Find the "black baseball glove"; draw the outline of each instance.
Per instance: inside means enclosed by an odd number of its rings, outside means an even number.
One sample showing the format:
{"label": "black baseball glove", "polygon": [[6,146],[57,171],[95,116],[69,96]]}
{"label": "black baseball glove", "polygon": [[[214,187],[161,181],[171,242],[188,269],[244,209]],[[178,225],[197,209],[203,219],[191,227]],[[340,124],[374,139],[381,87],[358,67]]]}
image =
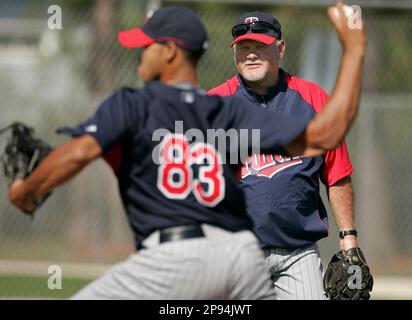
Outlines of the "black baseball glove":
{"label": "black baseball glove", "polygon": [[346,251],[340,251],[333,256],[326,270],[324,278],[324,286],[327,297],[332,300],[369,300],[373,285],[373,279],[363,254],[360,248],[353,248]]}
{"label": "black baseball glove", "polygon": [[[11,135],[1,159],[3,164],[4,173],[8,180],[9,185],[17,179],[25,179],[40,163],[49,153],[53,150],[51,146],[36,136],[33,129],[20,122],[14,122],[9,126],[1,130],[0,133],[3,133],[8,130],[11,130]],[[37,202],[37,206],[40,206],[49,195],[49,193]]]}

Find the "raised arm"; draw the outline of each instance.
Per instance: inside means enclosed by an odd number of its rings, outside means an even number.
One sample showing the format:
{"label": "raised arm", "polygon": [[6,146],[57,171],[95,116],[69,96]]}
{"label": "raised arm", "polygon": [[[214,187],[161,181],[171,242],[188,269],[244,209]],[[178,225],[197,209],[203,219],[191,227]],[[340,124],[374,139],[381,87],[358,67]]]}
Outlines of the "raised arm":
{"label": "raised arm", "polygon": [[292,155],[302,155],[313,156],[321,154],[326,149],[333,149],[337,147],[349,130],[356,117],[358,109],[362,76],[362,71],[366,46],[366,35],[363,21],[359,21],[360,29],[354,29],[349,23],[349,19],[354,19],[354,16],[347,19],[345,15],[343,3],[339,2],[336,5],[329,8],[327,13],[335,28],[343,50],[340,67],[336,83],[332,93],[328,101],[322,111],[315,116],[301,135],[285,148]]}

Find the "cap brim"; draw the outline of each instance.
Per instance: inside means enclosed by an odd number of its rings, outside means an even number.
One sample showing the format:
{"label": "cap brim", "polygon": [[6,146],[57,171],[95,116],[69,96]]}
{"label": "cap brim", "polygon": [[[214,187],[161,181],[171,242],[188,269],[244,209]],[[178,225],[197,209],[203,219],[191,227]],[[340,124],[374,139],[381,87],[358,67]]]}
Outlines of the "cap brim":
{"label": "cap brim", "polygon": [[118,39],[121,45],[127,48],[137,48],[146,46],[151,44],[155,42],[155,40],[144,33],[142,29],[138,28],[134,29],[132,29],[119,32],[118,35]]}
{"label": "cap brim", "polygon": [[251,40],[256,41],[263,43],[267,45],[271,45],[275,42],[276,38],[277,37],[269,36],[264,34],[252,33],[247,33],[234,39],[230,45],[231,46],[241,41],[247,40]]}

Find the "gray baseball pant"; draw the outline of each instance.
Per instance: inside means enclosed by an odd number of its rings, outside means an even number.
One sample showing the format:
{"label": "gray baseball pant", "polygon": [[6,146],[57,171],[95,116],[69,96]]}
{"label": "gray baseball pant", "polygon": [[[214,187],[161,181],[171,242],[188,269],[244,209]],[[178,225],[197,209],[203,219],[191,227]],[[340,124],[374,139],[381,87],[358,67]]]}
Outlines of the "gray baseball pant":
{"label": "gray baseball pant", "polygon": [[323,269],[317,243],[305,247],[294,250],[283,249],[279,248],[264,249],[266,260],[265,260],[267,269],[271,274],[272,283],[275,295],[275,299],[284,300],[322,300],[326,299],[323,283]]}
{"label": "gray baseball pant", "polygon": [[209,225],[201,225],[206,237],[167,242],[159,244],[159,232],[155,232],[143,243],[146,248],[132,255],[124,262],[117,264],[107,273],[78,292],[72,299],[214,299],[274,299],[273,291],[271,287],[270,276],[262,262],[264,256],[253,233],[249,231],[231,232]]}

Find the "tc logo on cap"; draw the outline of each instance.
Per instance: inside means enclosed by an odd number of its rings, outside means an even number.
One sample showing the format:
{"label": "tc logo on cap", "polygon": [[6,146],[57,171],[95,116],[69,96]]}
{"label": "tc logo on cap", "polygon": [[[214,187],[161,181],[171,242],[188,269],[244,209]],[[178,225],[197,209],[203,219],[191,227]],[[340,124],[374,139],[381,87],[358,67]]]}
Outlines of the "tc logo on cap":
{"label": "tc logo on cap", "polygon": [[244,22],[247,24],[250,24],[254,22],[258,21],[260,20],[256,17],[249,17],[247,18],[246,18]]}

